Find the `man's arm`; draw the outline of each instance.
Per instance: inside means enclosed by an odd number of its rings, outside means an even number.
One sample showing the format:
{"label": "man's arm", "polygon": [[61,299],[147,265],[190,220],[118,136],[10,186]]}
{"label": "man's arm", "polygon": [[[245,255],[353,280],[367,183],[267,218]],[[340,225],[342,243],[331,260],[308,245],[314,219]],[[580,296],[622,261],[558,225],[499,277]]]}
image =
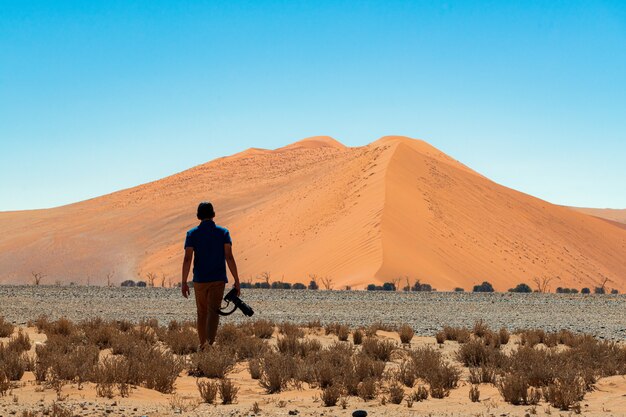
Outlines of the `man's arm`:
{"label": "man's arm", "polygon": [[225,258],[228,265],[230,271],[234,279],[234,287],[236,288],[238,297],[240,294],[240,283],[238,275],[237,267],[232,250],[232,244],[224,244],[225,254]]}
{"label": "man's arm", "polygon": [[191,264],[193,257],[193,247],[185,247],[185,253],[182,266],[182,272],[181,287],[182,295],[186,298],[188,298],[190,291],[187,282],[188,276],[191,268]]}

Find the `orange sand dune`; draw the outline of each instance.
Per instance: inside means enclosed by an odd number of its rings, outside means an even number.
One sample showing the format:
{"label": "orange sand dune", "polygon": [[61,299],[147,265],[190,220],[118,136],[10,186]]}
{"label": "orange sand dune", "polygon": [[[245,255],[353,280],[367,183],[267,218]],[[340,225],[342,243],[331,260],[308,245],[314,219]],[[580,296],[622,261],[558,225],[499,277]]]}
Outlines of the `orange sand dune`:
{"label": "orange sand dune", "polygon": [[570,207],[571,209],[587,214],[597,217],[612,221],[618,223],[626,224],[626,209],[606,209],[590,208]]}
{"label": "orange sand dune", "polygon": [[553,277],[552,286],[593,286],[608,278],[608,287],[626,290],[626,230],[600,219],[552,204],[497,184],[424,142],[402,137],[385,137],[367,146],[350,148],[328,137],[313,137],[276,150],[251,149],[228,157],[221,158],[160,180],[93,199],[53,209],[0,213],[0,283],[29,282],[32,270],[46,274],[43,282],[106,283],[106,274],[113,272],[112,283],[154,274],[178,281],[185,231],[196,224],[195,207],[201,199],[215,202],[218,223],[230,228],[243,280],[270,271],[273,280],[308,282],[308,274],[331,277],[336,289],[348,285],[359,287],[403,276],[428,282],[440,290],[471,286],[487,279],[500,291],[522,282],[532,283],[533,277]]}

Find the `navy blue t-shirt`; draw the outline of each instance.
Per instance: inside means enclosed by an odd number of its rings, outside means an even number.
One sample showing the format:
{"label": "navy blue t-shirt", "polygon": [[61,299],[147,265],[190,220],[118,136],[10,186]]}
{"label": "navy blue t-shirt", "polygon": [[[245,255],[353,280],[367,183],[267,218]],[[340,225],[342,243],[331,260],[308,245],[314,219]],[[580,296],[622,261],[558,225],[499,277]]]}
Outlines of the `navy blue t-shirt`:
{"label": "navy blue t-shirt", "polygon": [[225,258],[224,244],[233,244],[228,229],[216,225],[213,221],[205,220],[196,227],[187,232],[185,243],[185,248],[192,247],[194,251],[193,281],[201,283],[206,282],[222,281],[227,282]]}

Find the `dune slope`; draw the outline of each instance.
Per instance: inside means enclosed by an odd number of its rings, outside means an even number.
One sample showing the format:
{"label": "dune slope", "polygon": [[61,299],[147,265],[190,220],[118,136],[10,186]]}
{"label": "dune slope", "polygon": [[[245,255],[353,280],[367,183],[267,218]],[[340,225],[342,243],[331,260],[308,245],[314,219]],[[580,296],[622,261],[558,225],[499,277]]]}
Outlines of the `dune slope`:
{"label": "dune slope", "polygon": [[441,290],[470,286],[488,279],[500,291],[525,281],[531,285],[534,278],[551,277],[551,286],[594,286],[607,279],[609,288],[626,289],[626,230],[604,220],[545,202],[496,184],[422,141],[390,136],[363,147],[349,148],[328,137],[312,137],[275,150],[253,149],[206,163],[157,181],[71,205],[45,210],[0,213],[0,282],[11,283],[30,282],[32,271],[45,274],[44,282],[117,283],[125,279],[145,279],[148,273],[157,275],[156,285],[178,280],[185,231],[195,225],[195,207],[200,200],[213,200],[217,213],[216,221],[230,228],[242,279],[252,279],[267,271],[274,280],[308,283],[310,273],[331,279],[335,288],[362,286],[404,277],[422,280]]}

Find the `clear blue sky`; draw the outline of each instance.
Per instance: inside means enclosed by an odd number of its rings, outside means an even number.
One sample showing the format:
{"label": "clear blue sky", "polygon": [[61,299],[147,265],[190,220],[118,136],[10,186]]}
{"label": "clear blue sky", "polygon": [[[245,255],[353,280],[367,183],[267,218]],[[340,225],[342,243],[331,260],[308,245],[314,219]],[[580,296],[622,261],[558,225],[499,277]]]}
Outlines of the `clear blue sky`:
{"label": "clear blue sky", "polygon": [[252,146],[274,148],[311,135],[330,135],[350,146],[364,145],[386,134],[397,134],[421,138],[501,184],[562,204],[626,209],[626,2],[622,1],[306,1],[64,1],[0,0],[0,210],[40,208],[70,203],[156,179]]}

